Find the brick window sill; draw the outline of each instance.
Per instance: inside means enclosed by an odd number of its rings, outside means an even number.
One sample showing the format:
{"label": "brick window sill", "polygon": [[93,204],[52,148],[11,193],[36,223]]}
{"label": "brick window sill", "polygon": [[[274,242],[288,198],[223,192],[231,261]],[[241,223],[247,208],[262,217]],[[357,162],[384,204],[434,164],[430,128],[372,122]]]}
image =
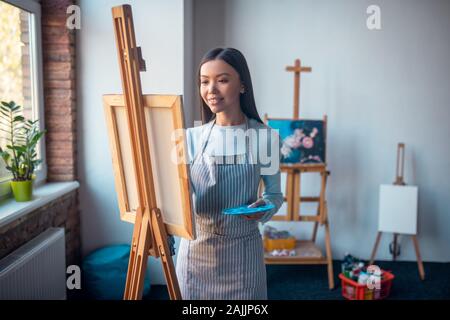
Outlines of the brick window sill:
{"label": "brick window sill", "polygon": [[70,182],[59,182],[47,183],[38,187],[33,190],[33,200],[28,202],[17,202],[13,199],[7,199],[0,202],[0,228],[25,215],[39,208],[64,195],[74,190],[79,188],[79,183],[75,180]]}

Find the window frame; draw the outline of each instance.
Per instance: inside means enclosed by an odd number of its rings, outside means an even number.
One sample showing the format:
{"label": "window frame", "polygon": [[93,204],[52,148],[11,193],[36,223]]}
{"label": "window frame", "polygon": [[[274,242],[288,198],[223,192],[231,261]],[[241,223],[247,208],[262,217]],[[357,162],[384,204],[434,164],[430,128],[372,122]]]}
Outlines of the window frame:
{"label": "window frame", "polygon": [[[30,27],[30,58],[31,82],[33,102],[36,108],[33,108],[33,117],[39,120],[39,130],[45,130],[45,112],[43,82],[43,65],[42,44],[41,11],[41,5],[38,0],[1,0],[4,2],[14,6],[30,13],[29,25]],[[42,162],[39,169],[35,170],[36,178],[34,184],[39,185],[45,183],[47,176],[46,145],[45,138],[40,141],[38,150]],[[11,192],[9,185],[12,175],[0,178],[0,199],[11,197]]]}

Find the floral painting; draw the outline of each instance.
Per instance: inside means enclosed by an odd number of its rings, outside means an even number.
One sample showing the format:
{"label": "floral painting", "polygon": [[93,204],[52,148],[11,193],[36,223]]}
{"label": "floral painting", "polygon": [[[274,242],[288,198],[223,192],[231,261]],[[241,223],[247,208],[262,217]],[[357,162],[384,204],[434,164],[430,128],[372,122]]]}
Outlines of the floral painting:
{"label": "floral painting", "polygon": [[281,163],[298,163],[302,164],[309,163],[325,163],[325,148],[324,125],[324,121],[320,120],[301,120],[279,119],[268,119],[268,126],[278,130],[282,143],[281,150]]}

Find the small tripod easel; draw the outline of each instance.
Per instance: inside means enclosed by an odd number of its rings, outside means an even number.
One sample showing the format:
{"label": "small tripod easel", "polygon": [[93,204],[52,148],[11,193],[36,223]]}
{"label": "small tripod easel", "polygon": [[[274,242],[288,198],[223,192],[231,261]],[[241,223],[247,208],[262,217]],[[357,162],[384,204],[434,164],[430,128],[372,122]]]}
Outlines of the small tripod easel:
{"label": "small tripod easel", "polygon": [[[330,236],[328,220],[328,215],[326,197],[326,188],[327,178],[330,174],[324,162],[319,164],[284,164],[280,165],[280,171],[287,174],[286,190],[284,199],[287,203],[287,214],[285,217],[276,215],[271,220],[304,221],[314,222],[314,226],[311,241],[298,240],[295,250],[298,256],[286,257],[276,257],[265,254],[265,260],[266,264],[326,264],[328,271],[328,280],[330,289],[334,289],[334,278]],[[319,197],[301,197],[301,173],[316,172],[321,175],[321,188]],[[300,85],[300,72],[312,72],[311,67],[302,67],[299,59],[295,59],[295,66],[287,66],[285,71],[294,72],[294,106],[293,119],[299,119]],[[323,255],[321,251],[315,244],[319,224],[325,226],[325,238],[326,256]],[[315,215],[300,215],[300,209],[302,201],[307,202],[318,202],[317,211]],[[327,117],[324,115],[324,135],[326,135],[326,127]],[[267,123],[268,116],[266,113],[263,120]]]}
{"label": "small tripod easel", "polygon": [[145,272],[149,255],[161,259],[169,293],[171,299],[182,299],[167,239],[167,233],[160,210],[157,205],[150,153],[146,128],[142,91],[139,71],[145,71],[145,62],[142,58],[141,48],[136,45],[131,5],[123,5],[112,8],[113,20],[126,110],[132,154],[134,175],[137,186],[138,205],[135,220],[124,296],[126,300],[142,299]]}
{"label": "small tripod easel", "polygon": [[[398,143],[397,153],[396,178],[393,185],[401,186],[405,186],[404,177],[404,157],[405,143]],[[421,280],[425,280],[425,273],[422,261],[417,238],[415,234],[411,235],[413,242],[417,260],[420,278]],[[373,266],[375,256],[378,248],[382,233],[380,230],[377,234],[376,240],[374,245],[369,264]],[[392,251],[393,261],[395,261],[398,254],[397,243],[398,233],[393,233],[393,246]]]}

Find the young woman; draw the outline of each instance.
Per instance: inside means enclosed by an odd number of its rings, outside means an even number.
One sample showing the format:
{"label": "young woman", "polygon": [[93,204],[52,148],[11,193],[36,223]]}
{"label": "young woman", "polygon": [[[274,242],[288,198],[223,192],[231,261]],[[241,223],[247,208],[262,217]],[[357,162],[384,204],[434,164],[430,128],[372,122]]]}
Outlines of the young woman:
{"label": "young woman", "polygon": [[[204,125],[188,129],[187,136],[191,184],[193,189],[195,218],[197,238],[191,241],[181,239],[177,260],[176,270],[183,299],[267,299],[267,289],[263,245],[257,222],[266,222],[277,212],[283,201],[283,196],[280,189],[279,157],[274,175],[261,175],[263,164],[258,161],[259,148],[266,143],[269,148],[272,144],[270,129],[263,124],[256,109],[250,74],[245,58],[240,51],[232,48],[216,48],[206,54],[200,64],[198,77],[202,116]],[[245,205],[256,207],[266,204],[274,204],[276,208],[259,214],[245,215],[226,215],[222,211],[227,208]],[[227,134],[232,134],[238,131],[254,130],[259,133],[266,130],[266,134],[248,135],[227,142]],[[257,199],[257,190],[262,177],[265,188],[261,199]],[[274,154],[278,155],[278,149]]]}

